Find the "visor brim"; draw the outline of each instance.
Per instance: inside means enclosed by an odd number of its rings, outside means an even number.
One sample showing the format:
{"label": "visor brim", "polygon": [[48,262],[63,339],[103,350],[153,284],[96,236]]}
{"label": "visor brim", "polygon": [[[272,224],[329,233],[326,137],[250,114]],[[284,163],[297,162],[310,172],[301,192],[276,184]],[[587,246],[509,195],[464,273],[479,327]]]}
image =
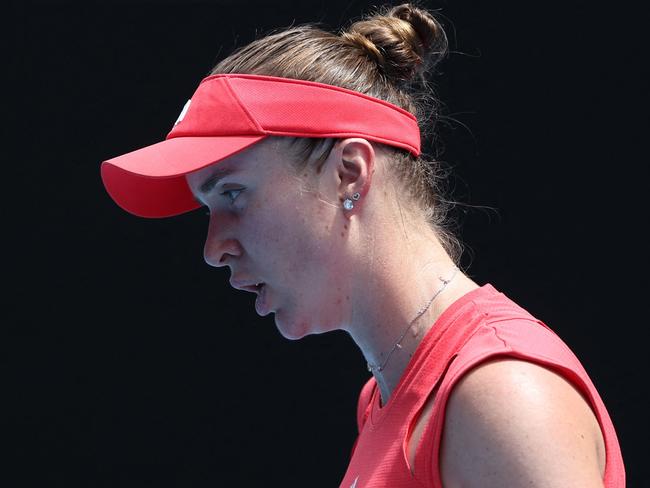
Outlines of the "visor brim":
{"label": "visor brim", "polygon": [[202,206],[194,197],[184,176],[231,156],[265,138],[265,134],[252,136],[202,137],[175,137],[125,154],[102,162],[101,167],[101,177],[107,191],[113,200],[126,211],[139,217],[160,218],[178,215],[195,209]]}

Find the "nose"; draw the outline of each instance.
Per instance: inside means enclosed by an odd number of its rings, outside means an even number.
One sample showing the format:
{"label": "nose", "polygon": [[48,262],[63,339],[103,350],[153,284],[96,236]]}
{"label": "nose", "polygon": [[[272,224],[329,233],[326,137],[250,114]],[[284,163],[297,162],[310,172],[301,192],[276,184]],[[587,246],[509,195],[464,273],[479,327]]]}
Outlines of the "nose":
{"label": "nose", "polygon": [[242,248],[240,242],[229,232],[227,223],[222,220],[216,225],[216,216],[212,215],[210,218],[210,223],[207,236],[204,247],[204,259],[207,264],[214,267],[222,267],[228,265],[231,260],[242,255]]}

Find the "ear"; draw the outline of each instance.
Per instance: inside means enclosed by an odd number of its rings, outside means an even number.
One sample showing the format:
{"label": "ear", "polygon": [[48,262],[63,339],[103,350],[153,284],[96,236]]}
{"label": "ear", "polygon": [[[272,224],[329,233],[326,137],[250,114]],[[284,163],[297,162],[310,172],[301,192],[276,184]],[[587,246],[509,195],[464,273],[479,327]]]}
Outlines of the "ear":
{"label": "ear", "polygon": [[376,155],[373,147],[369,141],[361,138],[348,138],[340,141],[336,151],[336,169],[338,189],[337,187],[339,201],[341,202],[358,192],[361,196],[361,200],[365,196],[370,188],[371,181],[375,167]]}

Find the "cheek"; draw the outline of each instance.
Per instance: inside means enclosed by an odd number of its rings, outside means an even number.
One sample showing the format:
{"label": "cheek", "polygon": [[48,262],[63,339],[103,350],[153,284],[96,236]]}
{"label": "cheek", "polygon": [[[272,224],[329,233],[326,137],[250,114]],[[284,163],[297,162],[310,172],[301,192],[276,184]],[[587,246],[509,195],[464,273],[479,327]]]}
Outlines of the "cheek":
{"label": "cheek", "polygon": [[344,222],[335,218],[334,212],[321,209],[317,207],[301,208],[287,206],[269,211],[261,211],[255,221],[255,242],[256,260],[277,286],[280,309],[276,318],[279,327],[289,336],[323,332],[334,329],[344,322],[349,309],[350,301],[349,277],[345,263],[345,239],[339,235],[344,229],[337,229],[336,225],[343,226]]}
{"label": "cheek", "polygon": [[[250,210],[254,217],[251,221],[252,227],[251,231],[256,232],[269,248],[273,248],[277,251],[283,251],[284,255],[304,258],[317,254],[326,242],[330,234],[331,224],[328,220],[332,215],[327,216],[322,206],[315,203],[311,195],[302,193],[294,194],[286,193],[275,195],[271,195],[259,202],[252,204]],[[295,258],[290,261],[295,262]]]}
{"label": "cheek", "polygon": [[292,202],[275,200],[274,205],[257,203],[252,205],[242,220],[245,224],[244,233],[247,237],[247,246],[251,254],[265,269],[276,273],[295,272],[301,268],[301,263],[311,259],[318,246],[314,246],[314,239],[308,217],[300,212]]}
{"label": "cheek", "polygon": [[251,252],[264,270],[273,274],[300,295],[323,293],[329,295],[336,290],[331,287],[341,278],[334,272],[342,267],[341,262],[345,239],[341,234],[345,235],[344,222],[337,218],[336,209],[318,202],[317,195],[311,198],[306,194],[273,198],[273,204],[252,203],[248,216],[243,220],[247,222],[246,234],[251,237],[248,243]]}
{"label": "cheek", "polygon": [[304,227],[299,227],[294,234],[287,232],[285,235],[287,239],[283,244],[287,252],[284,256],[287,261],[287,272],[294,283],[290,285],[294,288],[296,299],[306,307],[319,315],[326,321],[325,315],[331,315],[332,307],[337,308],[345,303],[345,297],[348,293],[346,269],[342,244],[334,236],[339,234],[332,229],[332,224],[325,223],[321,220],[315,223],[310,221],[304,222]]}

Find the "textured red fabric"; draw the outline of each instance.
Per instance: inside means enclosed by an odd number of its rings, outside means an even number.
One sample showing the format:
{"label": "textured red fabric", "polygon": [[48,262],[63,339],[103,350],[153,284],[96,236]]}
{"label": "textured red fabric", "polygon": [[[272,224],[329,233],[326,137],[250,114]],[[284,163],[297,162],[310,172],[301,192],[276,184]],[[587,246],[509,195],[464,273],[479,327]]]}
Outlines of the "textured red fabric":
{"label": "textured red fabric", "polygon": [[[340,487],[369,488],[390,487],[395,488],[428,487],[442,488],[438,463],[440,443],[446,404],[453,387],[464,374],[482,362],[497,356],[513,357],[542,365],[555,371],[573,384],[589,401],[600,424],[605,440],[607,460],[604,481],[606,488],[625,488],[625,471],[616,432],[603,402],[582,365],[565,343],[546,325],[488,283],[464,295],[444,311],[420,343],[395,390],[386,405],[380,407],[380,394],[372,376],[363,387],[359,396],[357,415],[359,434],[354,443],[349,465]],[[413,473],[408,459],[407,442],[422,407],[436,385],[438,387],[432,412],[416,450]]]}

